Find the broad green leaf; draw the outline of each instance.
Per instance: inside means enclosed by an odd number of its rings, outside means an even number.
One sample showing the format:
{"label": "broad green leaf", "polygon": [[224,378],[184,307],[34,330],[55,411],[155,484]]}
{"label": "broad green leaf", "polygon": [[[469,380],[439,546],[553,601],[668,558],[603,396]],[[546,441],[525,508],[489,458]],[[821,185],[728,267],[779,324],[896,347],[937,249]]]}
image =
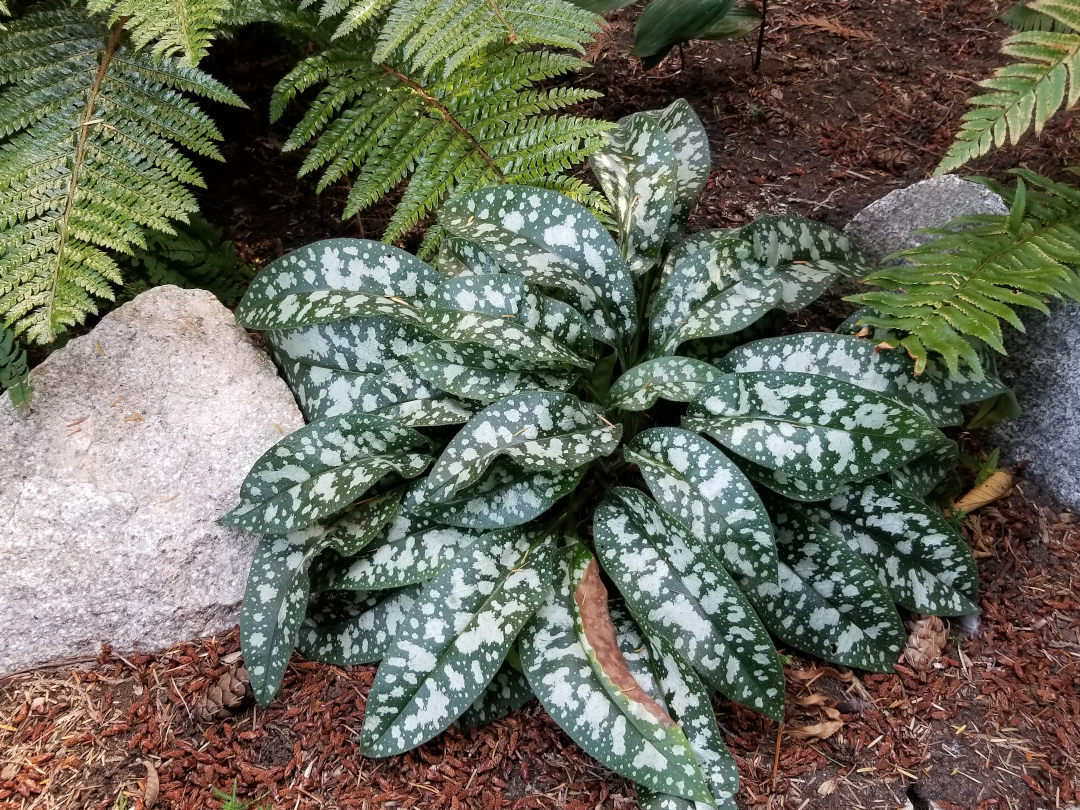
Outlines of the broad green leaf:
{"label": "broad green leaf", "polygon": [[578,544],[561,552],[557,559],[555,583],[532,622],[523,630],[519,642],[521,661],[530,686],[550,716],[589,754],[619,774],[655,789],[692,800],[711,801],[709,790],[686,736],[666,711],[642,689],[629,670],[619,648],[607,606],[607,596],[596,561],[585,547]]}
{"label": "broad green leaf", "polygon": [[496,457],[506,457],[527,471],[556,471],[581,467],[596,458],[608,455],[614,451],[622,432],[621,426],[613,426],[592,407],[569,393],[540,392],[515,395],[488,406],[475,415],[457,434],[444,450],[428,476],[425,500],[440,503],[480,479]]}
{"label": "broad green leaf", "polygon": [[721,368],[723,358],[735,348],[750,341],[779,336],[789,316],[781,310],[773,309],[749,326],[732,334],[710,338],[691,340],[680,346],[677,354],[706,362]]}
{"label": "broad green leaf", "polygon": [[[296,648],[307,657],[323,663],[345,666],[375,663],[381,659],[392,642],[397,637],[406,619],[414,613],[423,585],[414,585],[397,591],[383,591],[372,594],[352,593],[333,594],[334,601],[321,607],[319,602],[311,609],[300,630]],[[322,602],[330,594],[323,594],[319,596]]]}
{"label": "broad green leaf", "polygon": [[378,373],[394,365],[409,354],[422,348],[428,337],[427,333],[417,327],[400,323],[384,317],[352,318],[336,322],[267,332],[267,338],[278,354],[291,360],[347,372]]}
{"label": "broad green leaf", "polygon": [[632,276],[639,277],[660,262],[661,250],[667,237],[678,194],[678,163],[675,151],[663,129],[653,116],[646,113],[637,113],[621,119],[616,128],[607,133],[605,145],[590,156],[590,165],[612,207],[618,230],[620,248],[628,263]]}
{"label": "broad green leaf", "polygon": [[499,460],[493,464],[479,481],[459,491],[444,501],[432,503],[425,499],[426,480],[410,491],[405,507],[407,511],[426,516],[445,524],[467,528],[488,530],[522,525],[539,516],[576,488],[587,470],[587,466],[553,471],[531,471],[523,469],[509,460]]}
{"label": "broad green leaf", "polygon": [[729,353],[718,366],[727,372],[786,371],[814,374],[851,383],[865,389],[880,392],[922,412],[937,426],[952,426],[963,424],[963,414],[942,387],[940,380],[925,375],[915,376],[913,361],[900,351],[881,350],[871,341],[847,335],[831,333],[804,333],[764,339],[745,344]]}
{"label": "broad green leaf", "polygon": [[359,409],[359,399],[364,383],[373,375],[361,372],[348,372],[292,360],[273,350],[274,359],[294,396],[307,422],[313,422],[330,417],[340,416]]}
{"label": "broad green leaf", "polygon": [[567,366],[588,367],[590,362],[575,353],[554,338],[523,326],[516,319],[492,317],[462,311],[429,311],[426,322],[429,329],[444,340],[454,342],[471,342],[497,349],[518,358],[534,358],[538,364],[549,366]]}
{"label": "broad green leaf", "polygon": [[907,464],[890,472],[887,477],[897,489],[912,497],[924,499],[937,489],[937,487],[951,475],[955,475],[959,462],[959,451],[955,442],[946,440]]}
{"label": "broad green leaf", "polygon": [[221,519],[222,523],[268,534],[281,534],[306,525],[341,510],[391,471],[408,478],[420,475],[431,459],[408,451],[426,441],[422,434],[379,416],[366,414],[350,414],[313,423],[285,437],[256,461],[241,487],[241,504]]}
{"label": "broad green leaf", "polygon": [[437,735],[469,708],[496,674],[519,631],[537,610],[550,587],[555,538],[539,533],[512,529],[490,534],[459,550],[451,564],[430,582],[416,600],[417,607],[400,628],[394,643],[387,649],[368,697],[361,737],[365,756],[384,757],[410,750]]}
{"label": "broad green leaf", "polygon": [[698,251],[731,238],[738,238],[739,228],[731,229],[710,229],[696,232],[687,236],[676,244],[668,254],[661,272],[661,279],[666,280],[674,270],[676,266]]}
{"label": "broad green leaf", "polygon": [[438,269],[442,275],[451,278],[467,275],[480,274],[492,274],[502,272],[497,262],[476,243],[466,239],[455,237],[446,237],[441,241],[436,263]]}
{"label": "broad green leaf", "polygon": [[846,542],[798,512],[801,505],[787,504],[774,513],[780,562],[780,584],[743,580],[741,587],[770,631],[786,644],[831,662],[876,672],[891,672],[905,641],[905,633],[889,592],[861,555],[853,551]]}
{"label": "broad green leaf", "polygon": [[783,669],[769,636],[741,592],[710,549],[640,491],[617,487],[596,507],[593,530],[598,555],[603,567],[619,588],[633,614],[651,633],[664,637],[690,661],[710,686],[736,701],[779,719],[783,717],[784,693]]}
{"label": "broad green leaf", "polygon": [[704,247],[686,256],[677,263],[656,294],[650,326],[650,350],[653,355],[672,354],[686,341],[732,334],[749,326],[769,312],[780,300],[781,289],[779,277],[755,258],[751,243],[738,239],[729,239]]}
{"label": "broad green leaf", "polygon": [[690,531],[692,535],[705,541],[732,574],[775,581],[777,574],[777,559],[771,521],[753,487],[735,464],[713,444],[697,434],[677,428],[653,428],[638,434],[624,449],[624,458],[638,466],[641,474],[658,504]]}
{"label": "broad green leaf", "polygon": [[846,481],[865,479],[901,467],[945,439],[922,414],[882,394],[819,375],[782,371],[762,371],[730,374],[701,393],[690,406],[684,421],[688,426],[708,433],[724,446],[766,470],[776,472],[785,479],[817,482],[823,490]]}
{"label": "broad green leaf", "polygon": [[457,725],[464,729],[478,728],[503,717],[520,708],[535,697],[523,672],[508,663],[504,663],[495,676],[478,698],[458,719]]}
{"label": "broad green leaf", "polygon": [[428,427],[461,424],[469,419],[473,411],[473,406],[449,397],[423,377],[413,363],[408,360],[404,361],[366,380],[359,391],[357,409],[367,413],[377,414],[409,427]]}
{"label": "broad green leaf", "polygon": [[847,542],[852,549],[862,555],[891,593],[895,602],[917,613],[948,616],[969,615],[980,612],[976,606],[977,574],[975,561],[965,541],[937,511],[915,498],[905,495],[881,480],[849,486],[823,504],[807,504],[801,507],[807,516]]}
{"label": "broad green leaf", "polygon": [[673,46],[696,38],[718,19],[728,12],[735,0],[652,0],[639,17],[635,30],[635,45],[631,55],[642,57],[644,61],[650,57],[654,58],[646,64],[646,69],[653,67]]}
{"label": "broad green leaf", "polygon": [[668,240],[677,239],[683,231],[690,215],[708,179],[711,169],[711,151],[708,135],[697,114],[685,99],[678,99],[665,109],[644,113],[655,118],[666,135],[675,153],[677,169],[675,204],[668,231]]}
{"label": "broad green leaf", "polygon": [[[389,301],[390,312],[367,311],[363,307],[372,305],[376,297],[414,300],[430,294],[441,281],[435,269],[410,254],[385,243],[354,239],[330,239],[313,243],[283,256],[270,264],[254,278],[236,311],[238,322],[250,328],[269,329],[336,320],[347,315],[325,316],[314,315],[315,308],[348,309],[349,293],[366,294],[351,299],[352,306],[361,307],[350,315],[398,314],[402,307]],[[309,308],[306,321],[300,313],[305,306]],[[313,299],[312,294],[323,294],[323,299]]]}
{"label": "broad green leaf", "polygon": [[499,400],[514,393],[529,391],[564,391],[574,383],[577,375],[566,371],[538,369],[537,364],[513,357],[496,349],[473,343],[440,341],[429,344],[410,357],[418,372],[434,385],[450,394],[487,403]]}
{"label": "broad green leaf", "polygon": [[611,388],[609,394],[609,407],[632,411],[641,411],[649,409],[661,398],[673,401],[686,402],[692,401],[702,389],[720,378],[723,374],[708,363],[684,357],[669,356],[650,360],[633,367],[619,378]]}
{"label": "broad green leaf", "polygon": [[630,340],[636,330],[636,298],[630,273],[616,245],[599,221],[583,207],[555,192],[540,188],[506,185],[481,190],[458,196],[445,205],[439,222],[452,236],[463,237],[476,243],[506,269],[535,284],[564,290],[571,298],[570,302],[585,316],[595,337],[628,353]]}
{"label": "broad green leaf", "polygon": [[259,330],[284,329],[328,323],[352,317],[385,317],[408,325],[422,326],[423,322],[417,303],[398,297],[388,297],[353,291],[318,290],[310,292],[288,294],[275,299],[272,305],[251,310],[240,323],[245,327]]}

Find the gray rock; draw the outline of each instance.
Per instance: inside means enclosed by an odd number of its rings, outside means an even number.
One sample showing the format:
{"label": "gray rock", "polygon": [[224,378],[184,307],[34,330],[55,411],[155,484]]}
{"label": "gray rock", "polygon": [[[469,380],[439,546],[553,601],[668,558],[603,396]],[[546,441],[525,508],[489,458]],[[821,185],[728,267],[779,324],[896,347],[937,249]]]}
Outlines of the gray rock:
{"label": "gray rock", "polygon": [[26,418],[16,413],[7,397],[0,398],[0,612],[0,675],[59,659],[96,654],[104,641],[120,651],[161,648],[191,638],[223,632],[235,624],[256,537],[214,522],[237,502],[239,485],[254,461],[283,435],[304,424],[292,396],[270,361],[211,293],[159,286],[107,315],[91,333],[70,343],[32,371],[33,411]]}
{"label": "gray rock", "polygon": [[1053,307],[1053,318],[1023,313],[1027,334],[1012,334],[1007,341],[1009,356],[998,360],[1002,378],[1015,392],[1022,410],[1020,416],[996,426],[986,440],[988,446],[1000,445],[1005,464],[1013,465],[1023,460],[1030,461],[1024,475],[1057,501],[1075,511],[1080,511],[1080,305],[1075,304]]}
{"label": "gray rock", "polygon": [[895,251],[923,244],[931,238],[916,231],[930,227],[941,227],[956,217],[973,214],[1006,214],[1008,209],[1001,196],[983,186],[952,175],[917,182],[909,187],[892,192],[868,206],[855,216],[843,231],[874,260],[878,261]]}

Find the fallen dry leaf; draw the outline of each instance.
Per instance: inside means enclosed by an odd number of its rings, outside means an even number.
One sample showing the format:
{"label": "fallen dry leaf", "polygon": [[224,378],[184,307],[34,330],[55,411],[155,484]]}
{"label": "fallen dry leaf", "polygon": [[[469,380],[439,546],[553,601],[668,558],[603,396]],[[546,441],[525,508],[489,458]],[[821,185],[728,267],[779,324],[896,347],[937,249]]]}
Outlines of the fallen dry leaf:
{"label": "fallen dry leaf", "polygon": [[1007,472],[999,470],[991,475],[987,480],[967,493],[954,504],[954,508],[965,513],[969,513],[1005,497],[1011,493],[1015,482],[1015,476]]}
{"label": "fallen dry leaf", "polygon": [[851,672],[842,673],[831,667],[818,667],[807,670],[786,670],[786,674],[794,680],[809,683],[814,681],[821,677],[829,676],[844,682],[850,682],[853,676]]}
{"label": "fallen dry leaf", "polygon": [[936,616],[927,616],[912,622],[908,622],[909,634],[905,648],[903,652],[903,657],[912,668],[921,671],[928,669],[933,662],[939,657],[947,640],[947,631],[940,618]]}
{"label": "fallen dry leaf", "polygon": [[818,795],[822,796],[826,796],[830,795],[836,791],[839,783],[839,777],[832,777],[818,786],[817,791]]}
{"label": "fallen dry leaf", "polygon": [[143,806],[148,810],[154,807],[158,799],[160,786],[159,777],[156,768],[148,761],[144,761],[147,772],[143,794]]}
{"label": "fallen dry leaf", "polygon": [[837,21],[818,16],[804,16],[791,19],[792,24],[802,27],[807,27],[826,32],[846,39],[870,42],[874,39],[872,34],[846,26]]}
{"label": "fallen dry leaf", "polygon": [[785,733],[795,739],[801,740],[814,739],[824,740],[830,737],[842,728],[844,724],[839,720],[830,720],[808,726],[792,728],[785,728]]}

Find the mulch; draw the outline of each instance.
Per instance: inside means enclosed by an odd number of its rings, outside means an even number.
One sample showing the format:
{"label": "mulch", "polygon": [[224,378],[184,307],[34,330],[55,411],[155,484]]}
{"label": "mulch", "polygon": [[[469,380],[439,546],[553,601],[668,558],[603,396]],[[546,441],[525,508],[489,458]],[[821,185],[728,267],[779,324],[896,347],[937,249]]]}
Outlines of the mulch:
{"label": "mulch", "polygon": [[[148,764],[160,783],[156,807],[177,810],[218,807],[212,788],[267,800],[273,808],[435,808],[491,810],[498,808],[634,808],[633,787],[582,753],[535,703],[483,729],[462,732],[454,728],[408,755],[372,761],[359,754],[359,733],[374,667],[331,667],[293,657],[279,698],[264,710],[246,703],[232,719],[200,724],[193,710],[200,696],[239,659],[236,631],[223,637],[196,640],[161,653],[120,656],[105,649],[95,662],[20,674],[0,680],[0,810],[142,807]],[[963,529],[980,563],[982,621],[953,629],[940,660],[923,672],[898,663],[895,675],[874,675],[834,669],[794,654],[788,670],[788,710],[783,727],[751,711],[718,699],[716,711],[726,742],[738,760],[742,781],[738,799],[741,808],[834,809],[928,807],[931,800],[944,810],[1058,810],[1080,802],[1080,523],[1028,497],[1025,483],[1009,499],[969,517]]]}

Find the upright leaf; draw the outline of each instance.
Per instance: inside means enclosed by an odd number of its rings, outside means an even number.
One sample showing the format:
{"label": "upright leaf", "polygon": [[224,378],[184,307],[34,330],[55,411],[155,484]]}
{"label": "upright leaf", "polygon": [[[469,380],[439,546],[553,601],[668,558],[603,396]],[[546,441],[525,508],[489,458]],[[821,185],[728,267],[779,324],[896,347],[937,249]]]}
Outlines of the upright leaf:
{"label": "upright leaf", "polygon": [[690,215],[708,179],[711,168],[711,158],[708,134],[696,113],[685,99],[678,99],[665,109],[644,113],[656,119],[674,150],[677,168],[674,210],[669,225],[668,240],[676,239],[682,234]]}

